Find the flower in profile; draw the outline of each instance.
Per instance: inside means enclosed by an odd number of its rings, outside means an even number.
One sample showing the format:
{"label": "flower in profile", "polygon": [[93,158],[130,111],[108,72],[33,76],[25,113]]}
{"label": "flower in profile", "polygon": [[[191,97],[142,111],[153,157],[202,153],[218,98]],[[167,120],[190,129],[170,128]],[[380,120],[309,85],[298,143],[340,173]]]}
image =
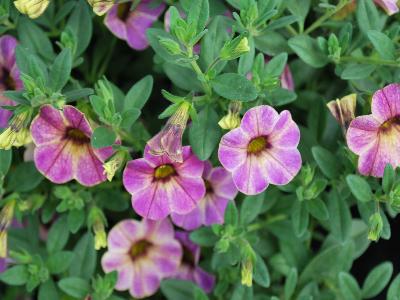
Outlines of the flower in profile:
{"label": "flower in profile", "polygon": [[88,218],[88,227],[92,227],[93,233],[94,233],[95,249],[98,250],[107,247],[107,240],[106,242],[107,236],[105,230],[105,226],[107,225],[107,221],[101,209],[96,206],[92,206],[90,210]]}
{"label": "flower in profile", "polygon": [[10,106],[15,104],[14,102],[3,95],[3,92],[7,90],[19,90],[23,88],[22,80],[21,82],[20,77],[19,71],[16,64],[15,53],[15,49],[17,45],[17,40],[13,36],[7,35],[3,35],[0,39],[0,128],[4,128],[7,127],[9,118],[11,117],[12,113],[11,111],[1,108],[1,106]]}
{"label": "flower in profile", "polygon": [[123,174],[123,183],[126,189],[132,196],[132,205],[135,211],[143,217],[155,220],[159,220],[164,218],[172,212],[183,214],[187,214],[195,208],[205,193],[205,187],[203,179],[201,178],[204,165],[193,153],[189,146],[183,147],[183,163],[177,163],[170,160],[167,155],[158,156],[152,155],[147,145],[142,158],[133,160],[128,163]]}
{"label": "flower in profile", "polygon": [[382,177],[386,165],[390,164],[396,169],[400,164],[400,84],[389,84],[389,85],[375,92],[372,98],[371,108],[372,114],[357,117],[351,122],[346,134],[347,144],[351,151],[359,155],[358,166],[359,172],[364,175],[370,175],[376,177]]}
{"label": "flower in profile", "polygon": [[329,110],[333,116],[335,118],[342,128],[344,133],[345,133],[350,123],[355,117],[356,100],[357,94],[351,94],[339,99],[333,100],[328,103],[327,106]]}
{"label": "flower in profile", "polygon": [[114,35],[121,39],[126,40],[130,47],[137,50],[143,50],[147,48],[149,44],[146,36],[146,32],[158,18],[162,13],[165,7],[165,4],[158,1],[150,0],[141,0],[137,6],[132,8],[133,1],[116,4],[108,11],[105,20],[105,24]]}
{"label": "flower in profile", "polygon": [[97,15],[100,16],[104,15],[107,11],[109,11],[114,4],[115,1],[113,0],[88,0],[89,5],[93,8],[93,12]]}
{"label": "flower in profile", "polygon": [[270,106],[265,105],[252,108],[246,112],[242,119],[240,127],[232,130],[224,135],[221,140],[219,147],[218,156],[221,163],[225,168],[232,173],[234,183],[239,190],[245,194],[252,195],[260,193],[266,189],[269,184],[284,185],[291,181],[301,168],[301,157],[297,148],[300,137],[300,132],[298,127],[292,119],[289,111],[284,111],[279,114]]}
{"label": "flower in profile", "polygon": [[48,6],[50,2],[50,0],[18,0],[14,1],[15,8],[17,8],[20,13],[28,15],[28,17],[33,19],[37,18],[42,15]]}
{"label": "flower in profile", "polygon": [[193,209],[189,214],[181,215],[175,213],[171,214],[172,221],[177,225],[187,230],[192,230],[204,225],[209,226],[213,224],[222,224],[224,221],[224,213],[229,200],[233,200],[237,194],[237,190],[233,182],[231,174],[221,167],[212,168],[211,162],[205,162],[204,166],[203,177],[206,188],[206,194],[200,201],[197,207]]}
{"label": "flower in profile", "polygon": [[211,292],[214,286],[215,280],[214,276],[208,273],[198,266],[200,258],[201,251],[200,247],[192,242],[189,237],[189,233],[181,231],[176,231],[175,236],[178,239],[182,246],[183,254],[181,263],[179,268],[174,277],[177,279],[193,281],[195,283],[207,293]]}
{"label": "flower in profile", "polygon": [[171,116],[162,130],[150,140],[146,143],[149,147],[150,152],[154,155],[158,156],[163,155],[167,155],[171,161],[176,162],[183,162],[182,149],[182,137],[188,121],[189,115],[190,103],[183,101],[179,106],[173,115]]}
{"label": "flower in profile", "polygon": [[108,147],[96,149],[91,146],[90,140],[92,133],[92,129],[84,114],[74,107],[69,105],[64,106],[62,111],[58,110],[50,105],[45,105],[40,108],[38,116],[34,119],[31,125],[31,134],[36,147],[34,151],[34,159],[36,166],[41,173],[51,181],[55,183],[63,183],[75,179],[81,184],[85,186],[92,186],[100,183],[106,180],[104,173],[103,163],[113,152],[112,147]]}
{"label": "flower in profile", "polygon": [[384,9],[389,16],[399,12],[398,1],[399,0],[374,0],[374,2],[378,5],[383,9]]}
{"label": "flower in profile", "polygon": [[31,118],[31,112],[29,108],[26,109],[24,108],[13,117],[9,123],[9,125],[0,135],[0,149],[8,150],[12,147],[20,147],[24,145],[28,144],[32,141],[30,133],[27,127],[29,122]]}
{"label": "flower in profile", "polygon": [[14,215],[14,211],[16,203],[16,199],[12,199],[7,201],[2,209],[0,213],[0,258],[4,258],[7,257],[7,233],[8,229],[10,226]]}
{"label": "flower in profile", "polygon": [[125,220],[120,222],[111,229],[108,236],[108,250],[103,256],[101,262],[103,270],[107,273],[115,270],[118,274],[118,278],[115,289],[121,291],[128,290],[133,297],[138,298],[143,298],[154,294],[158,289],[162,279],[173,276],[177,272],[182,256],[182,249],[180,243],[175,239],[173,227],[167,218],[161,221],[153,221],[143,218],[141,222],[134,220]]}
{"label": "flower in profile", "polygon": [[121,151],[117,151],[114,155],[103,164],[104,172],[104,173],[107,177],[108,182],[109,181],[113,181],[112,180],[115,174],[121,167],[125,161],[126,159],[126,152],[122,150]]}
{"label": "flower in profile", "polygon": [[228,114],[223,117],[218,123],[218,124],[222,129],[229,130],[239,127],[240,125],[241,120],[240,115],[240,111],[242,106],[240,101],[232,101],[229,106],[228,113]]}

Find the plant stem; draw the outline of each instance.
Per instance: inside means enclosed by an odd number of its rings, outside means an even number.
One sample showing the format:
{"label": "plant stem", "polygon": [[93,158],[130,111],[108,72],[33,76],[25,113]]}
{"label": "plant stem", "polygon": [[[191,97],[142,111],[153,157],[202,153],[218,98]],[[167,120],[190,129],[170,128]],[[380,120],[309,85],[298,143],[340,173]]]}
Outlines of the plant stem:
{"label": "plant stem", "polygon": [[[192,67],[195,72],[202,80],[200,80],[204,91],[207,95],[207,96],[211,96],[212,94],[212,92],[211,88],[208,83],[204,81],[205,77],[205,76],[201,69],[195,60],[192,60],[190,63]],[[188,56],[189,58],[193,58],[193,48],[192,46],[188,46],[187,48]]]}
{"label": "plant stem", "polygon": [[287,218],[287,215],[283,214],[280,214],[273,216],[264,221],[259,222],[251,224],[247,227],[247,232],[255,231],[261,229],[270,224],[284,220]]}
{"label": "plant stem", "polygon": [[349,3],[349,0],[341,0],[335,8],[336,9],[330,10],[329,10],[323,15],[308,27],[304,32],[305,34],[309,34],[313,31],[318,28],[327,20],[332,16],[342,9],[345,6]]}
{"label": "plant stem", "polygon": [[344,56],[340,58],[340,62],[352,62],[361,63],[374,64],[388,66],[396,67],[400,67],[400,63],[396,61],[390,60],[385,60],[377,58],[367,57],[358,57],[348,56]]}

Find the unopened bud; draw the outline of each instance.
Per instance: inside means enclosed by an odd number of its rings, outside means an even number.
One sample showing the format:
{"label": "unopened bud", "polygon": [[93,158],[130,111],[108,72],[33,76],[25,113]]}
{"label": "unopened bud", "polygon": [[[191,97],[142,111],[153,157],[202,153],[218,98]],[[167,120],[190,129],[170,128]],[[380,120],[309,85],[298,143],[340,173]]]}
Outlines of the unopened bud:
{"label": "unopened bud", "polygon": [[2,209],[0,213],[0,258],[5,258],[7,255],[7,232],[10,225],[13,217],[14,215],[14,210],[16,203],[16,199],[15,201],[14,199],[7,202]]}
{"label": "unopened bud", "polygon": [[102,211],[102,210],[95,206],[93,207],[92,207],[89,213],[88,220],[88,226],[93,228],[92,229],[95,237],[94,236],[95,242],[95,249],[98,250],[107,247],[107,236],[105,230],[106,222],[107,224],[106,219]]}
{"label": "unopened bud", "polygon": [[371,216],[369,220],[369,226],[368,239],[372,241],[377,241],[379,238],[381,234],[383,227],[383,223],[382,218],[379,212],[377,212],[372,215]]}
{"label": "unopened bud", "polygon": [[104,173],[107,177],[108,181],[112,181],[113,177],[114,177],[116,172],[120,169],[125,160],[126,155],[125,151],[119,151],[113,155],[108,161],[103,164],[104,172]]}
{"label": "unopened bud", "polygon": [[227,42],[226,42],[220,52],[220,58],[223,60],[233,60],[250,51],[250,48],[248,43],[248,39],[242,35],[241,35]]}
{"label": "unopened bud", "polygon": [[227,130],[231,130],[240,126],[241,120],[240,116],[241,104],[239,101],[233,101],[229,106],[228,114],[223,117],[218,123],[219,126],[223,129]]}
{"label": "unopened bud", "polygon": [[342,128],[345,133],[350,123],[355,117],[356,100],[357,94],[351,94],[339,99],[328,102],[327,106],[329,110],[333,116],[338,122]]}
{"label": "unopened bud", "polygon": [[178,55],[182,52],[180,47],[178,43],[175,41],[171,39],[167,38],[159,38],[159,41],[162,46],[172,55]]}
{"label": "unopened bud", "polygon": [[114,0],[87,0],[89,4],[93,9],[93,11],[96,15],[100,16],[104,15],[107,11],[111,9],[111,8],[114,4]]}
{"label": "unopened bud", "polygon": [[29,15],[28,16],[28,17],[33,19],[38,17],[41,16],[48,6],[50,2],[49,0],[18,0],[14,1],[14,3],[15,7],[23,14]]}

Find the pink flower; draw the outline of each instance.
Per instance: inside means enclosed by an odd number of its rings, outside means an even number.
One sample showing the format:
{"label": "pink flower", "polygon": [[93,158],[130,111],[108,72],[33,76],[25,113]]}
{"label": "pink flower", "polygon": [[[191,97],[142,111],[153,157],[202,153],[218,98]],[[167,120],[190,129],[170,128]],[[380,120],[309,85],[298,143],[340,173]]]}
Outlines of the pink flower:
{"label": "pink flower", "polygon": [[171,214],[172,219],[175,224],[187,230],[192,230],[204,225],[209,226],[213,224],[222,224],[224,221],[224,212],[229,200],[233,200],[237,194],[237,190],[233,182],[231,174],[221,167],[213,168],[210,162],[205,162],[204,166],[203,177],[206,188],[206,193],[199,203],[198,206],[189,213],[184,215],[180,215],[175,213]]}
{"label": "pink flower", "polygon": [[206,292],[209,293],[211,292],[214,286],[215,282],[215,277],[208,273],[198,266],[201,251],[200,247],[192,242],[189,237],[189,233],[181,231],[175,233],[176,238],[180,241],[183,249],[183,253],[182,262],[179,268],[174,277],[178,279],[191,281],[195,283]]}
{"label": "pink flower", "polygon": [[[22,80],[21,82],[20,77],[19,71],[16,64],[15,53],[15,49],[17,45],[17,40],[13,36],[7,35],[3,35],[0,39],[0,106],[8,106],[16,104],[11,100],[3,96],[3,91],[10,90],[19,90],[23,88]],[[9,118],[12,114],[12,112],[8,110],[0,108],[0,128],[4,128],[7,127]]]}
{"label": "pink flower", "polygon": [[140,222],[135,220],[125,220],[120,222],[111,229],[108,236],[108,250],[103,256],[101,262],[103,270],[107,273],[115,270],[118,274],[118,278],[115,289],[121,291],[128,290],[133,297],[138,298],[143,298],[153,294],[159,289],[161,279],[172,276],[177,272],[182,256],[182,249],[180,244],[174,237],[174,231],[172,225],[167,219],[157,222],[145,219]]}
{"label": "pink flower", "polygon": [[121,39],[126,40],[130,47],[137,50],[143,50],[147,48],[149,44],[146,36],[146,32],[158,18],[162,13],[166,5],[157,1],[149,0],[143,0],[131,11],[132,2],[126,2],[114,5],[108,12],[105,19],[105,24],[114,35]]}
{"label": "pink flower", "polygon": [[75,179],[81,184],[87,186],[92,186],[100,183],[106,180],[102,163],[111,155],[113,151],[111,147],[95,149],[91,146],[90,140],[92,133],[92,129],[84,114],[74,107],[68,105],[64,106],[63,111],[58,110],[50,105],[42,106],[38,115],[33,121],[31,125],[31,134],[36,147],[34,151],[34,159],[37,169],[46,177],[51,181],[55,183],[63,183]]}
{"label": "pink flower", "polygon": [[225,168],[232,173],[234,183],[239,190],[245,194],[252,195],[260,193],[264,191],[270,183],[277,185],[284,185],[291,181],[301,168],[301,157],[297,148],[300,137],[300,132],[298,127],[292,119],[289,111],[284,111],[279,114],[270,106],[266,105],[261,105],[253,108],[247,111],[243,117],[240,127],[232,130],[222,137],[219,147],[218,156],[221,163]]}
{"label": "pink flower", "polygon": [[172,212],[182,214],[187,214],[195,208],[203,197],[205,193],[205,186],[201,177],[203,170],[203,164],[192,152],[190,146],[183,147],[183,163],[177,163],[170,160],[166,154],[160,156],[156,156],[150,153],[148,145],[146,146],[143,158],[133,160],[128,163],[123,175],[123,183],[128,192],[132,195],[132,205],[135,211],[142,216],[154,220],[159,220],[164,218]]}
{"label": "pink flower", "polygon": [[350,124],[346,137],[348,146],[350,150],[359,155],[358,166],[359,172],[364,175],[369,175],[377,177],[382,177],[386,165],[390,164],[395,168],[400,165],[400,84],[391,84],[378,91],[373,94],[371,108],[373,114],[356,117]]}
{"label": "pink flower", "polygon": [[398,4],[398,0],[374,0],[375,3],[385,10],[388,15],[392,15],[398,12],[399,10]]}

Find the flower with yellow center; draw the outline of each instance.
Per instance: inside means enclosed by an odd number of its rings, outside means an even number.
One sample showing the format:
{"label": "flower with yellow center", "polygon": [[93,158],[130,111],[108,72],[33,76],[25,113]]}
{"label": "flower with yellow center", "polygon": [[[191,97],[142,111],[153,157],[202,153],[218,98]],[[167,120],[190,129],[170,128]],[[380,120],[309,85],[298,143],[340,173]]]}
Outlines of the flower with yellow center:
{"label": "flower with yellow center", "polygon": [[50,0],[17,0],[13,2],[15,6],[18,10],[20,13],[28,15],[28,17],[33,19],[37,18],[42,15],[48,6],[50,2]]}

